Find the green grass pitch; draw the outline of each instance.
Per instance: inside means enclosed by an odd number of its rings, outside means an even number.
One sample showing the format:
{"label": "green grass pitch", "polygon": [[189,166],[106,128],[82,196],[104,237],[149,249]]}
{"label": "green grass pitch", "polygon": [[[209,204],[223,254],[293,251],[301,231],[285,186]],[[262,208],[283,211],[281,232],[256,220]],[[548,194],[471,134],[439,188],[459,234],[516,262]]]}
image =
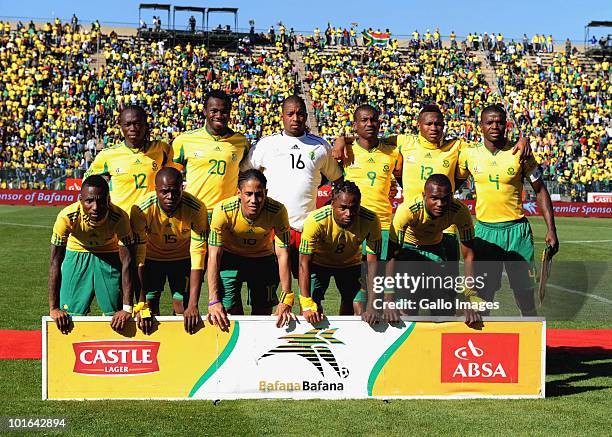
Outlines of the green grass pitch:
{"label": "green grass pitch", "polygon": [[[610,354],[597,356],[577,356],[556,353],[548,355],[546,400],[464,400],[442,401],[426,400],[404,401],[224,401],[217,405],[207,401],[174,402],[140,401],[46,402],[40,400],[41,362],[33,360],[0,360],[0,393],[4,401],[1,416],[67,416],[70,433],[92,435],[147,433],[151,435],[168,435],[192,433],[212,435],[257,434],[302,434],[319,435],[342,434],[393,435],[418,434],[520,434],[605,435],[612,427],[609,411],[612,406],[612,358]],[[48,269],[50,231],[59,208],[0,206],[0,271],[2,279],[0,286],[0,329],[40,329],[40,318],[48,312],[46,281]],[[561,249],[555,260],[551,282],[558,287],[549,291],[550,302],[581,302],[581,308],[572,321],[549,322],[549,327],[566,328],[611,328],[612,274],[607,264],[612,260],[612,227],[609,219],[556,218]],[[531,218],[537,252],[541,252],[545,226],[541,218]],[[325,301],[327,313],[334,314],[337,310],[337,291],[331,288]],[[498,294],[502,301],[512,299],[506,285]],[[164,294],[162,312],[170,313],[169,294]]]}

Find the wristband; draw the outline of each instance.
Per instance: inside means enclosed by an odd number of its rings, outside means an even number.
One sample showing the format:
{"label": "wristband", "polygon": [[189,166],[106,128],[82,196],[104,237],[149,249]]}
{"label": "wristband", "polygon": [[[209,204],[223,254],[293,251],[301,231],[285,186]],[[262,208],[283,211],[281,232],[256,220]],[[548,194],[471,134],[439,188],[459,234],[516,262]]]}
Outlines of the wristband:
{"label": "wristband", "polygon": [[282,303],[289,306],[292,306],[294,302],[294,294],[291,290],[286,292],[282,292],[281,295],[280,299],[280,303]]}
{"label": "wristband", "polygon": [[222,302],[219,300],[216,300],[212,301],[208,303],[208,307],[210,307],[216,304]]}
{"label": "wristband", "polygon": [[318,309],[318,307],[311,297],[305,297],[300,295],[299,300],[303,311],[309,311],[307,310],[315,311],[315,313]]}
{"label": "wristband", "polygon": [[146,302],[140,302],[133,308],[132,312],[132,316],[134,317],[138,314],[140,314],[141,318],[150,318],[151,316],[151,312]]}
{"label": "wristband", "polygon": [[467,301],[471,303],[477,303],[486,302],[486,301],[478,296],[476,291],[473,290],[468,288],[464,288],[464,296],[466,300]]}
{"label": "wristband", "polygon": [[133,307],[130,305],[123,304],[122,310],[128,312],[128,313],[132,313]]}

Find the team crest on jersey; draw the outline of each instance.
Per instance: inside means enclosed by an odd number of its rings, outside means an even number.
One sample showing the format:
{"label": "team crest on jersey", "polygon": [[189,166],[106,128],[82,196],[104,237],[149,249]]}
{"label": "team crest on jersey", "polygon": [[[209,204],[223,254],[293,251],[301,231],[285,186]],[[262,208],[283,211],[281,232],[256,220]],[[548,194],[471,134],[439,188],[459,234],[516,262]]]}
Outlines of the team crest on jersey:
{"label": "team crest on jersey", "polygon": [[511,176],[515,175],[515,169],[513,167],[509,167],[507,170],[507,174]]}
{"label": "team crest on jersey", "polygon": [[237,157],[236,153],[234,152],[232,152],[231,156],[231,160],[234,161],[236,161]]}
{"label": "team crest on jersey", "polygon": [[315,160],[315,154],[314,150],[312,151],[310,151],[309,154],[310,159],[313,161]]}
{"label": "team crest on jersey", "polygon": [[449,168],[450,164],[448,160],[444,159],[446,160],[443,160],[443,167],[445,168]]}
{"label": "team crest on jersey", "polygon": [[387,164],[386,163],[383,167],[383,171],[384,173],[388,173],[390,169],[390,166]]}
{"label": "team crest on jersey", "polygon": [[158,165],[156,161],[153,161],[152,163],[152,167],[153,171],[157,171],[158,169]]}

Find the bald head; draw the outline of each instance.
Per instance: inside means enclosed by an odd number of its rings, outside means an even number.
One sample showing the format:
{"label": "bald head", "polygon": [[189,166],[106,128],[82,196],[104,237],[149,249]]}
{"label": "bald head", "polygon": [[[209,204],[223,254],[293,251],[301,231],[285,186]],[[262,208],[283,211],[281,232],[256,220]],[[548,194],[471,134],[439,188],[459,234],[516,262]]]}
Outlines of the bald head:
{"label": "bald head", "polygon": [[183,179],[182,175],[177,169],[170,167],[163,167],[157,174],[155,178],[156,192],[158,203],[163,210],[168,214],[172,214],[179,206],[183,195],[183,186],[182,188]]}
{"label": "bald head", "polygon": [[155,181],[156,186],[166,183],[165,184],[173,185],[175,184],[182,185],[183,179],[181,172],[175,168],[171,167],[164,167],[156,174]]}

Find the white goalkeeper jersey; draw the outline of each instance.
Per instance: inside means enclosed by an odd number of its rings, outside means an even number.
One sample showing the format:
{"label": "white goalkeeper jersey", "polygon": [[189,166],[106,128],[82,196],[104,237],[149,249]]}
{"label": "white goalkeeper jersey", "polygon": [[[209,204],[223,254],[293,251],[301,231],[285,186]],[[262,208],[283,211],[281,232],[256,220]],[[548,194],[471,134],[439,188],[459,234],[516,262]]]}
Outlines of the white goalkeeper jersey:
{"label": "white goalkeeper jersey", "polygon": [[268,196],[284,204],[288,212],[290,225],[294,229],[301,232],[307,215],[316,209],[317,191],[322,179],[321,174],[331,181],[335,181],[342,176],[342,172],[338,164],[331,155],[331,147],[329,143],[320,137],[307,133],[300,137],[292,137],[282,132],[261,138],[257,144],[253,147],[241,167],[241,172],[250,168],[259,169],[263,171],[267,179]]}

